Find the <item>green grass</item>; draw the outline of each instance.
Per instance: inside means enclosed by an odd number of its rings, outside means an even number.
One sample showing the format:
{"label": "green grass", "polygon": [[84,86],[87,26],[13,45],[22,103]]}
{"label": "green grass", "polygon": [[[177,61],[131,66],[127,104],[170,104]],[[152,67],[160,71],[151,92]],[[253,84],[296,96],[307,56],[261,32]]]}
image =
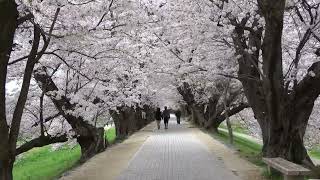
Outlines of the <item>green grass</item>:
{"label": "green grass", "polygon": [[111,128],[105,131],[105,137],[111,145],[112,144],[115,142],[116,138],[116,132],[115,128]]}
{"label": "green grass", "polygon": [[[249,130],[245,128],[244,128],[239,124],[232,124],[232,128],[233,132],[235,132],[245,134],[249,134]],[[227,129],[227,126],[224,124],[222,124],[218,127],[225,129]]]}
{"label": "green grass", "polygon": [[[232,145],[237,151],[240,157],[245,159],[258,166],[262,168],[263,170],[262,175],[272,180],[281,180],[282,178],[280,174],[276,174],[272,175],[267,171],[267,166],[263,163],[262,158],[261,149],[262,151],[262,145],[254,141],[241,136],[236,136],[238,135],[234,134],[234,144]],[[227,131],[222,131],[220,129],[218,134],[213,134],[214,137],[219,140],[226,144],[230,143],[229,142],[229,136]],[[238,131],[234,131],[240,133],[244,131],[239,130],[242,128],[238,128]]]}
{"label": "green grass", "polygon": [[320,148],[318,147],[312,149],[307,153],[312,157],[318,159],[320,159]]}
{"label": "green grass", "polygon": [[[39,148],[35,148],[23,154],[23,157],[15,163],[13,171],[14,180],[51,180],[56,178],[60,176],[64,172],[70,169],[75,166],[80,158],[81,154],[80,147],[78,144],[75,148],[70,148],[69,146],[65,146],[59,150],[53,151],[51,150],[51,146],[47,146]],[[109,143],[114,143],[116,138],[115,133],[115,128],[110,128],[105,133],[105,137],[108,139]]]}
{"label": "green grass", "polygon": [[[242,134],[249,135],[249,131],[245,128],[244,128],[239,124],[232,124],[233,133],[234,132],[240,133]],[[316,147],[315,147],[308,151],[309,156],[316,159],[320,159],[320,146]],[[247,139],[242,137],[238,137],[239,136],[233,135],[239,139],[240,138],[243,140],[250,142],[251,141]],[[222,124],[219,127],[223,129],[224,129],[228,130],[227,129],[226,125]],[[226,135],[228,139],[228,134],[225,132],[221,132],[221,133]],[[262,147],[261,144],[260,146]]]}
{"label": "green grass", "polygon": [[39,148],[35,148],[24,154],[24,157],[16,163],[15,163],[13,172],[15,180],[43,180],[52,179],[60,175],[60,174],[74,166],[80,158],[81,153],[80,148],[78,145],[73,150],[66,146],[61,149],[56,151],[52,151],[50,146],[46,146]]}
{"label": "green grass", "polygon": [[[241,157],[247,159],[251,162],[259,166],[263,166],[263,162],[261,160],[261,152],[262,146],[256,142],[250,140],[236,135],[234,135],[234,146],[238,152],[240,156]],[[228,132],[223,131],[219,131],[219,133],[218,134],[214,134],[214,138],[215,137],[224,142],[224,143],[229,142],[229,137]]]}

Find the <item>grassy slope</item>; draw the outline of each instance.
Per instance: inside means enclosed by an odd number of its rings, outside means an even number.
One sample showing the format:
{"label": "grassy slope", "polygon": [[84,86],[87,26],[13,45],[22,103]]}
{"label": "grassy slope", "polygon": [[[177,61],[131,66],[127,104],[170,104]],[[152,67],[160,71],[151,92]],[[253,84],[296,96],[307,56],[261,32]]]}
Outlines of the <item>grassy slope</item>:
{"label": "grassy slope", "polygon": [[[259,166],[263,166],[263,164],[261,160],[261,152],[262,146],[256,142],[253,141],[240,136],[234,135],[234,146],[237,150],[240,156]],[[223,131],[219,131],[219,134],[214,134],[214,138],[215,137],[222,141],[226,143],[229,143],[229,137],[227,132]]]}
{"label": "grassy slope", "polygon": [[[241,134],[248,135],[249,135],[248,130],[241,127],[242,126],[237,125],[233,125],[233,132],[240,133],[239,135],[235,134],[234,135],[236,139],[240,139],[239,138],[247,142],[244,143],[246,143],[250,142],[250,144],[252,143],[260,145],[254,141],[251,140],[247,138],[241,136]],[[316,147],[307,152],[311,157],[316,159],[320,159],[320,147]],[[228,140],[228,134],[224,131],[227,131],[227,127],[222,124],[220,127],[223,131],[220,131],[220,134],[223,134]],[[260,147],[262,147],[261,144]]]}
{"label": "grassy slope", "polygon": [[[23,154],[23,158],[15,163],[13,172],[15,180],[47,180],[54,179],[67,170],[73,167],[77,163],[79,159],[81,154],[79,145],[74,148],[71,148],[67,146],[63,148],[56,151],[51,151],[51,147],[47,146],[39,148],[35,148]],[[115,140],[115,128],[110,128],[105,133],[105,137],[108,139],[109,143],[113,143]]]}
{"label": "grassy slope", "polygon": [[320,159],[320,150],[316,148],[311,150],[310,149],[309,154],[310,156],[317,159]]}
{"label": "grassy slope", "polygon": [[[249,161],[254,164],[263,168],[263,173],[262,171],[263,176],[264,176],[271,180],[280,180],[283,178],[278,174],[272,175],[268,173],[267,168],[267,167],[262,161],[262,157],[261,153],[262,145],[250,139],[234,134],[234,143],[232,146],[237,149],[238,152],[240,156],[241,157]],[[213,134],[214,137],[225,143],[229,143],[229,139],[228,132],[226,131],[219,131],[219,133],[217,134]],[[234,131],[240,133],[243,131],[238,129],[238,130]]]}
{"label": "grassy slope", "polygon": [[105,137],[111,145],[112,144],[115,142],[116,138],[116,133],[115,128],[111,128],[105,131]]}

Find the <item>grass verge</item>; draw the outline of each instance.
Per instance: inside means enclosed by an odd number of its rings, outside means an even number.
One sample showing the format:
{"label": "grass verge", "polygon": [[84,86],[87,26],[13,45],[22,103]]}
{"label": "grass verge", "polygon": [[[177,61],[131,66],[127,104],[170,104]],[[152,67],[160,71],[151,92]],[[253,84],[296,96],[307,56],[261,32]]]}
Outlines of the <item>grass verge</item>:
{"label": "grass verge", "polygon": [[[234,135],[234,143],[232,146],[236,149],[240,156],[240,157],[244,158],[248,160],[254,164],[259,166],[263,166],[264,165],[262,161],[261,160],[261,152],[262,146],[256,142],[253,141],[240,136]],[[213,134],[214,137],[226,144],[227,143],[229,143],[229,137],[228,132],[220,130],[219,129],[219,133]],[[228,144],[229,146],[231,145],[229,144]]]}
{"label": "grass verge", "polygon": [[309,152],[309,155],[312,157],[320,160],[320,148],[318,147],[313,149],[312,148]]}
{"label": "grass verge", "polygon": [[[13,171],[13,175],[15,180],[51,180],[60,176],[64,172],[70,169],[76,165],[81,155],[80,146],[78,145],[73,148],[69,147],[70,146],[65,146],[58,150],[52,151],[51,145],[39,148],[35,148],[23,154],[23,157],[15,163]],[[105,138],[107,138],[110,144],[114,143],[116,138],[115,132],[115,128],[111,128],[105,131]]]}
{"label": "grass verge", "polygon": [[115,128],[109,128],[111,129],[107,129],[105,132],[105,137],[108,141],[111,145],[112,144],[115,143],[116,139],[116,132]]}
{"label": "grass verge", "polygon": [[[262,174],[264,176],[268,179],[273,180],[281,180],[282,178],[280,174],[275,174],[271,175],[267,170],[267,166],[263,163],[262,158],[261,149],[262,151],[262,145],[258,143],[258,142],[239,135],[238,134],[234,134],[234,143],[232,146],[229,142],[229,136],[227,131],[223,129],[220,129],[218,133],[213,134],[214,137],[219,140],[225,144],[234,148],[235,148],[241,158],[243,158],[256,165],[262,168],[263,171]],[[244,132],[241,130],[242,131],[237,130],[239,131],[233,131],[239,133]]]}

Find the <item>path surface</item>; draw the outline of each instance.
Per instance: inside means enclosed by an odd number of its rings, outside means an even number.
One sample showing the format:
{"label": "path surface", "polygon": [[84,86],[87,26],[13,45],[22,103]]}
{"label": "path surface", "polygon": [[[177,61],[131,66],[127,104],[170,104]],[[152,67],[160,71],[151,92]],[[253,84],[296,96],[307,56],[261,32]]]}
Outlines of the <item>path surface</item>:
{"label": "path surface", "polygon": [[191,129],[186,127],[185,123],[178,125],[172,120],[170,121],[168,130],[156,130],[154,134],[150,137],[146,141],[131,161],[127,169],[123,171],[119,178],[116,180],[215,180],[213,179],[220,180],[224,179],[227,180],[237,180],[240,178],[235,176],[232,172],[227,170],[223,163],[215,156],[210,153],[205,145],[200,142],[194,135]]}
{"label": "path surface", "polygon": [[154,122],[144,128],[131,136],[123,142],[109,148],[104,152],[97,155],[81,166],[66,173],[60,180],[155,180],[241,180],[262,180],[260,169],[254,165],[242,159],[238,156],[236,151],[229,149],[225,145],[214,139],[209,135],[183,121],[181,125],[177,125],[174,118],[171,118],[168,131],[163,129],[163,123],[161,130],[155,130],[156,126]]}

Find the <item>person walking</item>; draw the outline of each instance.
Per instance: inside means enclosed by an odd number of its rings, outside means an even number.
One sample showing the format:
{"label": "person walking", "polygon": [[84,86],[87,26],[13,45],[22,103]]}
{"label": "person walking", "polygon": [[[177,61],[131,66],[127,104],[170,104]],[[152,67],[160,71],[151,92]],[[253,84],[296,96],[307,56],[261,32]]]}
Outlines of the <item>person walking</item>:
{"label": "person walking", "polygon": [[181,111],[178,109],[179,110],[175,111],[176,121],[177,119],[177,124],[180,124]]}
{"label": "person walking", "polygon": [[166,107],[165,105],[164,110],[162,113],[163,119],[164,119],[165,129],[168,129],[168,124],[170,117],[170,113],[168,109],[167,110],[167,105]]}
{"label": "person walking", "polygon": [[162,114],[160,110],[160,108],[157,108],[156,112],[155,113],[155,117],[158,129],[159,131],[160,127],[160,123],[162,118]]}

